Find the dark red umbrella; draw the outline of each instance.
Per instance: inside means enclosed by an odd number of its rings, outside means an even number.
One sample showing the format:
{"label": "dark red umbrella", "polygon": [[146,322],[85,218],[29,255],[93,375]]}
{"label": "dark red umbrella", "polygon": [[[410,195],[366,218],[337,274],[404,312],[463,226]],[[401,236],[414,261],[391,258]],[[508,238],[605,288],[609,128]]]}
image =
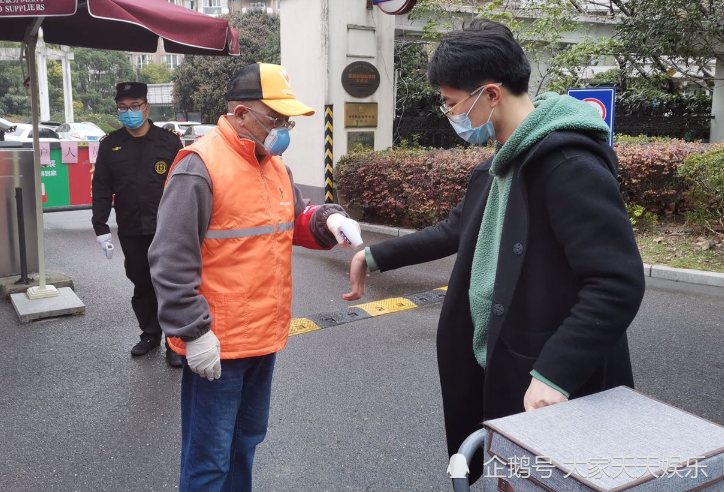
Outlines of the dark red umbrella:
{"label": "dark red umbrella", "polygon": [[35,170],[36,201],[40,286],[27,289],[30,298],[51,297],[58,294],[54,287],[46,285],[45,270],[43,221],[42,216],[38,119],[38,96],[35,50],[39,30],[42,26],[44,42],[48,43],[102,49],[129,51],[156,52],[159,37],[163,39],[165,51],[175,53],[210,55],[239,55],[238,31],[230,26],[227,20],[215,18],[169,3],[165,0],[23,0],[10,2],[0,2],[0,40],[24,42],[30,75],[31,89]]}
{"label": "dark red umbrella", "polygon": [[0,40],[24,41],[29,27],[41,17],[44,41],[48,43],[102,49],[149,52],[156,52],[159,37],[163,38],[165,51],[172,53],[215,55],[239,55],[238,31],[230,26],[227,20],[216,18],[161,0],[26,0],[22,3],[0,5]]}

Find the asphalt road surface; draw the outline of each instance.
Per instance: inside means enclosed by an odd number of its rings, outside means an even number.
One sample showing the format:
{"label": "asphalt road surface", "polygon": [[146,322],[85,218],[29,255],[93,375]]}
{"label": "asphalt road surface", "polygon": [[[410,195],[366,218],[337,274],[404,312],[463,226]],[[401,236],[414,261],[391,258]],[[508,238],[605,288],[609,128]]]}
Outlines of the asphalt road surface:
{"label": "asphalt road surface", "polygon": [[[145,491],[176,491],[180,448],[179,399],[180,371],[166,366],[162,348],[138,359],[128,354],[139,333],[130,304],[132,285],[124,276],[120,247],[108,262],[94,240],[88,211],[45,214],[47,269],[66,273],[74,279],[77,294],[87,305],[86,315],[20,324],[8,300],[0,305],[0,492]],[[260,491],[451,491],[445,473],[447,462],[435,350],[435,335],[440,304],[364,320],[292,337],[277,359],[268,437],[258,448],[255,466],[255,490]],[[649,283],[644,303],[629,333],[638,390],[724,426],[724,320],[724,290],[654,280]],[[349,250],[319,252],[294,248],[295,318],[349,307],[340,297],[348,288]],[[446,285],[454,257],[437,262],[370,276],[365,302],[416,293]],[[364,234],[368,244],[384,240],[384,235]]]}

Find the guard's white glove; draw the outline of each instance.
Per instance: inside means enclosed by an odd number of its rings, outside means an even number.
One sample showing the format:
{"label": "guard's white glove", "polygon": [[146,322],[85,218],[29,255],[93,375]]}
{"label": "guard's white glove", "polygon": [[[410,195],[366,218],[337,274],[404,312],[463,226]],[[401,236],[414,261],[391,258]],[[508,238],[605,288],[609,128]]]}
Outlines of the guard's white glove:
{"label": "guard's white glove", "polygon": [[361,230],[360,226],[356,221],[341,214],[333,213],[327,219],[327,228],[335,237],[340,245],[346,247],[350,247],[356,250],[363,246],[363,241],[361,237]]}
{"label": "guard's white glove", "polygon": [[189,368],[195,373],[212,381],[221,377],[220,354],[220,342],[211,330],[193,341],[186,342],[186,357]]}
{"label": "guard's white glove", "polygon": [[110,233],[106,234],[102,235],[96,237],[98,243],[101,248],[104,252],[108,260],[112,259],[114,247],[112,243],[112,237]]}

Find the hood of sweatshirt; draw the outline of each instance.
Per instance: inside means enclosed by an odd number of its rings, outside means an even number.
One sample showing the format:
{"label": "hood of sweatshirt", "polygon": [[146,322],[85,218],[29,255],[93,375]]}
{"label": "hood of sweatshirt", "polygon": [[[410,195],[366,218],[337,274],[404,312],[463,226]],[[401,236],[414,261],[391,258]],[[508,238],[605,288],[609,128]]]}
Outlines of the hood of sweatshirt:
{"label": "hood of sweatshirt", "polygon": [[[537,97],[532,101],[535,109],[512,134],[505,144],[496,146],[496,153],[490,169],[490,174],[498,176],[506,174],[511,164],[515,158],[540,142],[543,144],[536,147],[536,155],[542,151],[549,152],[556,143],[563,145],[571,145],[571,140],[551,138],[559,132],[566,135],[578,134],[583,140],[587,140],[599,150],[608,140],[610,131],[608,126],[593,107],[570,96],[549,92]],[[616,172],[615,157],[612,172]],[[582,143],[588,146],[588,141]]]}

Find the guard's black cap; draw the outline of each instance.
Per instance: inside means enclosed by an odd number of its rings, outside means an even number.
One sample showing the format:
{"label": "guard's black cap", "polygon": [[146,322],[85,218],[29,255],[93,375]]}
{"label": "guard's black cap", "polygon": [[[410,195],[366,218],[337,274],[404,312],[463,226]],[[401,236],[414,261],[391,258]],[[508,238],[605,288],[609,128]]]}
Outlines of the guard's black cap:
{"label": "guard's black cap", "polygon": [[146,98],[147,94],[147,84],[138,82],[125,82],[117,84],[116,89],[116,94],[115,99],[117,100],[123,97],[142,98]]}

